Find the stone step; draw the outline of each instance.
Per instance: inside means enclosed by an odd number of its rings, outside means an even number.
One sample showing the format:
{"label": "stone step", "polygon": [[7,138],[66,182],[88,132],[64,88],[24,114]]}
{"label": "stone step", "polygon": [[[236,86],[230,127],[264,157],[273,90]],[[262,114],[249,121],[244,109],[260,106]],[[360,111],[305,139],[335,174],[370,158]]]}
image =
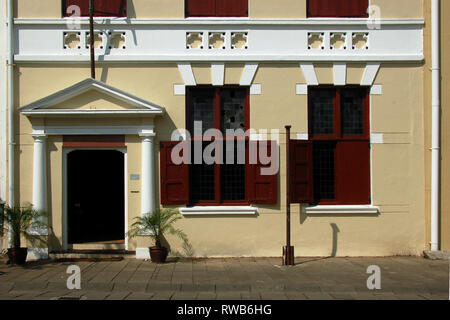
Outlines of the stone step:
{"label": "stone step", "polygon": [[134,251],[116,250],[73,250],[65,252],[53,252],[48,254],[50,259],[62,262],[67,261],[104,261],[118,261],[126,259],[136,259],[136,254]]}

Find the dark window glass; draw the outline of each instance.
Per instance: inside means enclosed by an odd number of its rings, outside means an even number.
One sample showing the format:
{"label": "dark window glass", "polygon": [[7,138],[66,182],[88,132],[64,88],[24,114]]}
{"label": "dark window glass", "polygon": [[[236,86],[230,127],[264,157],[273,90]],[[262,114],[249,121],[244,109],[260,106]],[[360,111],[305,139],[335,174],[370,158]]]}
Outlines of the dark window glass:
{"label": "dark window glass", "polygon": [[364,97],[361,91],[357,90],[341,90],[341,109],[342,131],[343,135],[357,135],[364,134]]}
{"label": "dark window glass", "polygon": [[[222,199],[226,201],[246,200],[245,185],[245,164],[238,164],[238,148],[237,143],[239,142],[234,142],[233,146],[233,150],[228,150],[228,144],[224,143],[225,151],[227,155],[230,151],[234,154],[234,159],[233,164],[225,164],[221,166],[221,177]],[[245,150],[241,150],[241,152],[245,152]]]}
{"label": "dark window glass", "polygon": [[191,102],[192,104],[192,127],[191,131],[194,135],[194,122],[202,122],[203,133],[209,129],[214,128],[214,99],[215,95],[214,91],[206,90],[201,90],[203,91],[198,91],[193,94]]}
{"label": "dark window glass", "polygon": [[312,133],[315,134],[334,134],[334,106],[335,90],[312,90],[311,93],[310,103],[311,103]]}
{"label": "dark window glass", "polygon": [[223,90],[221,96],[221,128],[223,133],[226,133],[226,130],[230,129],[235,130],[240,129],[245,130],[245,118],[244,107],[246,96],[246,90]]}
{"label": "dark window glass", "polygon": [[315,199],[319,199],[323,200],[328,199],[335,199],[335,152],[336,144],[331,142],[316,142],[313,147],[314,149],[314,153],[313,157],[314,161],[314,193]]}
{"label": "dark window glass", "polygon": [[[195,164],[194,159],[194,152],[192,152],[191,179],[191,197],[193,201],[211,201],[215,200],[215,165],[208,165],[203,162],[202,164]],[[208,145],[212,142],[203,142],[203,151]],[[193,143],[192,145],[192,150],[195,150]]]}
{"label": "dark window glass", "polygon": [[[247,196],[246,191],[246,179],[245,154],[243,161],[238,149],[243,149],[244,154],[246,145],[235,141],[231,146],[227,146],[227,142],[223,140],[224,154],[218,155],[218,159],[223,160],[223,164],[219,163],[211,165],[193,163],[190,170],[191,176],[191,204],[214,204],[218,205],[233,201],[245,201]],[[190,103],[188,116],[190,123],[191,131],[193,135],[194,123],[202,121],[203,135],[207,129],[215,128],[222,131],[224,139],[227,129],[234,130],[240,129],[245,130],[246,126],[246,106],[248,94],[248,88],[214,88],[191,88],[188,95]],[[210,145],[210,141],[203,143],[203,148]],[[196,135],[195,139],[202,138]],[[234,157],[235,161],[229,161]],[[227,151],[228,147],[233,148]]]}

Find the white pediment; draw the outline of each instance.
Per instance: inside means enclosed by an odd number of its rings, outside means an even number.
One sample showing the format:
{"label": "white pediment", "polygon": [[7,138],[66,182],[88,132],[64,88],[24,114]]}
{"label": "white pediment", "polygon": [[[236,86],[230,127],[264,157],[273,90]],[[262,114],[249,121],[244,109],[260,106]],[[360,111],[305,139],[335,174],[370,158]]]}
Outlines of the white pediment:
{"label": "white pediment", "polygon": [[19,109],[22,114],[29,116],[62,116],[66,115],[77,116],[85,116],[89,115],[106,116],[122,115],[135,116],[141,115],[148,116],[163,114],[165,111],[164,107],[158,105],[116,88],[99,81],[90,78],[34,102]]}

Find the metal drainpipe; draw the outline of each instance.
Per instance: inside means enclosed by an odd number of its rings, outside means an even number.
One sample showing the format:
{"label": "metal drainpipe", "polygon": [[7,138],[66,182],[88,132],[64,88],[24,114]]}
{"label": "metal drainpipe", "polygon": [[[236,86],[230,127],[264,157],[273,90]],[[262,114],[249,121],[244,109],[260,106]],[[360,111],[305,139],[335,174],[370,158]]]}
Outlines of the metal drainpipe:
{"label": "metal drainpipe", "polygon": [[[8,205],[12,207],[15,203],[14,190],[15,175],[14,164],[15,142],[14,129],[14,89],[13,85],[14,81],[14,19],[13,0],[9,0],[8,3],[8,145],[9,149],[8,154]],[[9,235],[9,244],[11,247],[11,232]]]}
{"label": "metal drainpipe", "polygon": [[431,251],[438,251],[440,248],[439,238],[440,212],[440,112],[440,81],[440,0],[432,0],[432,174],[431,209]]}

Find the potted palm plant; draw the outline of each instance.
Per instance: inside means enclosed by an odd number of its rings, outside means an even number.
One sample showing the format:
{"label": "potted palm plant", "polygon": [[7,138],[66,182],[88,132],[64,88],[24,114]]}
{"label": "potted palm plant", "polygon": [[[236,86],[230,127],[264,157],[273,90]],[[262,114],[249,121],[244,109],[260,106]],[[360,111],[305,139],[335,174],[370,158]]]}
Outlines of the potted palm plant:
{"label": "potted palm plant", "polygon": [[137,217],[131,227],[128,233],[128,237],[132,238],[137,236],[146,235],[150,236],[154,240],[155,246],[149,248],[152,262],[157,263],[164,263],[166,260],[169,252],[168,248],[161,245],[165,234],[173,235],[179,237],[185,244],[188,243],[187,237],[183,231],[174,227],[174,224],[182,218],[178,211],[171,209],[157,209],[152,213],[147,214],[142,217]]}
{"label": "potted palm plant", "polygon": [[34,234],[30,231],[47,227],[46,223],[42,222],[42,218],[46,216],[45,212],[40,211],[33,209],[32,205],[27,205],[23,207],[18,206],[12,207],[6,206],[4,209],[4,223],[5,221],[7,226],[4,230],[11,233],[12,247],[8,249],[8,256],[10,264],[16,264],[20,265],[25,263],[28,251],[27,247],[21,247],[21,237],[27,240],[31,243],[42,242],[42,238],[38,235]]}

